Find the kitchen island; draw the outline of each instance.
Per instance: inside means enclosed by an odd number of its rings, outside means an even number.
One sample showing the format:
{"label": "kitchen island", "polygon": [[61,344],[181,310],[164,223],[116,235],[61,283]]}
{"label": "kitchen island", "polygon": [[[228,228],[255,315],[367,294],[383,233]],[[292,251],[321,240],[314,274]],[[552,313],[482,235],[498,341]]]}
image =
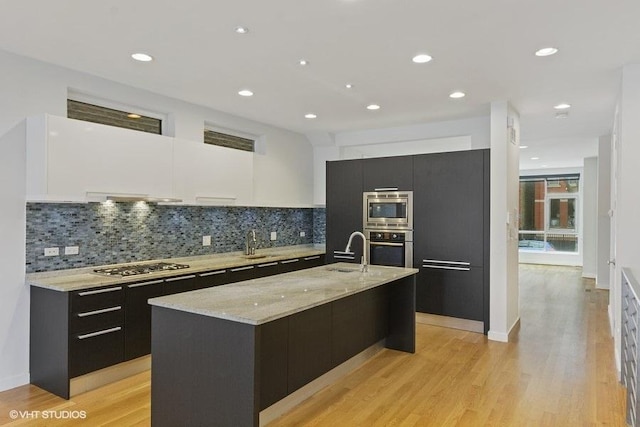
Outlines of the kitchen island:
{"label": "kitchen island", "polygon": [[218,287],[151,299],[153,313],[152,326],[152,422],[154,426],[194,425],[241,426],[260,426],[260,412],[381,341],[386,348],[413,353],[415,349],[415,269],[378,266],[369,266],[369,272],[362,273],[355,264],[337,263]]}

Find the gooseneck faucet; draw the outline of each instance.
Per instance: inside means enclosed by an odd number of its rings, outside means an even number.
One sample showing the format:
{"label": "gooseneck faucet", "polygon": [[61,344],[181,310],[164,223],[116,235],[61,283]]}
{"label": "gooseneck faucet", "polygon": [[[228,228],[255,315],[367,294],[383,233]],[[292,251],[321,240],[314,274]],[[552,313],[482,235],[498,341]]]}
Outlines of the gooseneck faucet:
{"label": "gooseneck faucet", "polygon": [[358,236],[362,238],[363,244],[363,255],[361,261],[361,272],[368,272],[367,252],[366,243],[366,237],[362,232],[356,231],[350,235],[345,251],[346,252],[351,252],[351,247],[352,241],[354,236]]}
{"label": "gooseneck faucet", "polygon": [[245,249],[245,255],[255,255],[256,248],[257,244],[256,232],[254,228],[248,232],[246,236]]}

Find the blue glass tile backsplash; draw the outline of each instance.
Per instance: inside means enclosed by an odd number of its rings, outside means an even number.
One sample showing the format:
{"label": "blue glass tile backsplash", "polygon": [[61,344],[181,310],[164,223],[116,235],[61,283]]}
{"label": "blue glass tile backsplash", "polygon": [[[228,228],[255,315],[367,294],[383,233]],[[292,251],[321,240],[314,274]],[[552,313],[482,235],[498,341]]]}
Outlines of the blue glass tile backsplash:
{"label": "blue glass tile backsplash", "polygon": [[[27,203],[26,256],[26,269],[27,273],[156,259],[210,254],[243,250],[246,233],[253,228],[257,231],[260,248],[301,244],[325,244],[325,208],[212,207],[159,205],[142,202],[128,203],[106,202],[81,204]],[[44,257],[44,248],[60,247],[60,256]],[[79,255],[63,255],[66,246],[79,246]],[[202,246],[202,237],[207,235],[212,237],[212,246]],[[277,234],[277,240],[271,242],[270,235],[274,230]]]}

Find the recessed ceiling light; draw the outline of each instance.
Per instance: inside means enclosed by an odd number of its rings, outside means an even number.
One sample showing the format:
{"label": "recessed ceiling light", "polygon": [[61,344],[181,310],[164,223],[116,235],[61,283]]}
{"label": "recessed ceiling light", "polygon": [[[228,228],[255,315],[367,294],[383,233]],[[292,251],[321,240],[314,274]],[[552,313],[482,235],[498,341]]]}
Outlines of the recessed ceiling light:
{"label": "recessed ceiling light", "polygon": [[145,53],[133,53],[131,56],[133,59],[142,62],[149,62],[153,60],[153,57]]}
{"label": "recessed ceiling light", "polygon": [[455,91],[450,94],[449,97],[455,99],[463,98],[466,94],[463,92],[459,91]]}
{"label": "recessed ceiling light", "polygon": [[317,118],[317,115],[313,113],[306,113],[304,117],[308,119],[313,119]]}
{"label": "recessed ceiling light", "polygon": [[366,107],[369,110],[377,110],[381,108],[380,105],[376,104],[371,104]]}
{"label": "recessed ceiling light", "polygon": [[347,89],[351,89],[353,88],[353,84],[349,83],[345,84],[345,86]]}
{"label": "recessed ceiling light", "polygon": [[235,28],[235,32],[239,34],[245,34],[249,32],[248,28],[240,26],[239,26]]}
{"label": "recessed ceiling light", "polygon": [[532,157],[529,159],[534,160],[538,160],[541,158],[537,157]]}
{"label": "recessed ceiling light", "polygon": [[127,113],[127,117],[133,119],[137,119],[141,118],[141,115],[133,113],[129,113],[128,115]]}
{"label": "recessed ceiling light", "polygon": [[238,94],[242,96],[247,97],[253,96],[253,92],[252,91],[247,89],[243,89],[238,92]]}
{"label": "recessed ceiling light", "polygon": [[520,148],[521,149],[525,149],[529,147],[525,145],[521,145]]}
{"label": "recessed ceiling light", "polygon": [[304,66],[308,65],[309,63],[308,61],[304,59],[301,59],[298,61],[299,65]]}
{"label": "recessed ceiling light", "polygon": [[567,109],[571,107],[571,105],[567,103],[562,103],[554,106],[554,109],[561,110]]}
{"label": "recessed ceiling light", "polygon": [[553,47],[546,47],[540,49],[535,52],[535,55],[541,57],[549,56],[553,55],[558,52],[558,49]]}
{"label": "recessed ceiling light", "polygon": [[426,54],[418,54],[412,58],[412,61],[415,63],[419,63],[419,64],[431,62],[432,58],[430,55]]}

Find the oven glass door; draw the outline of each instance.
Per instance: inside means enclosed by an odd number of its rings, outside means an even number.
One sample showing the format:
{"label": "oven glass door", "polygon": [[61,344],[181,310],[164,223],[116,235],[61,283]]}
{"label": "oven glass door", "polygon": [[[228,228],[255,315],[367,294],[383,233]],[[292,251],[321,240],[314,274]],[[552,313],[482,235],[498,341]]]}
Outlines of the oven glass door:
{"label": "oven glass door", "polygon": [[379,242],[370,241],[369,246],[370,264],[388,266],[405,267],[405,243]]}

